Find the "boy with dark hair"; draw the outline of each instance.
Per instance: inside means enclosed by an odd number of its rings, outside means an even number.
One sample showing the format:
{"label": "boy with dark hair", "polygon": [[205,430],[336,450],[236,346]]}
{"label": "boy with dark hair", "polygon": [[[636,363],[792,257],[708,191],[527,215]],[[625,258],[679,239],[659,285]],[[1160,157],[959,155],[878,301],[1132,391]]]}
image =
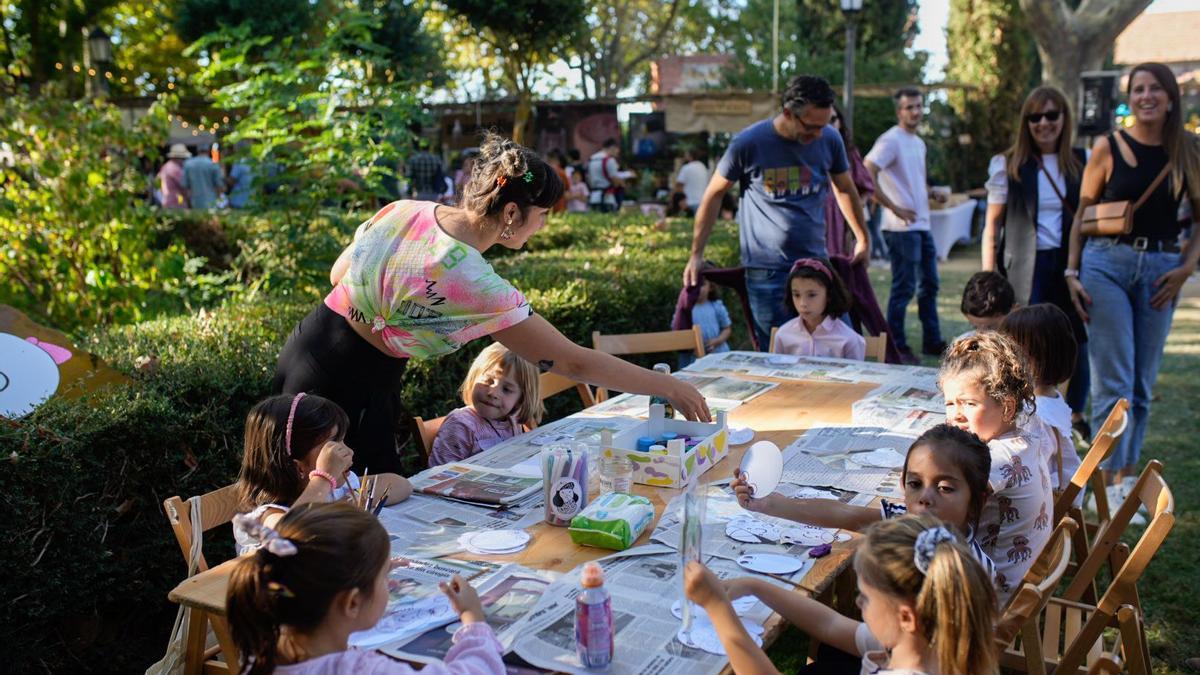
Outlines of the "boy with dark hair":
{"label": "boy with dark hair", "polygon": [[994,271],[985,271],[974,274],[968,281],[964,289],[960,307],[961,311],[975,331],[996,330],[1004,319],[1013,310],[1015,302],[1014,289],[1004,276]]}

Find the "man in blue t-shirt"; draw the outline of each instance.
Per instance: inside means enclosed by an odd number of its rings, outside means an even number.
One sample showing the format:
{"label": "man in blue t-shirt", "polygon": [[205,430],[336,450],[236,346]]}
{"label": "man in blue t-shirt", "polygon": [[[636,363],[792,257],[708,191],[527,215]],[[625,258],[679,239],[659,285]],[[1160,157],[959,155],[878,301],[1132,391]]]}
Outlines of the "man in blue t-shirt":
{"label": "man in blue t-shirt", "polygon": [[742,196],[738,211],[741,263],[746,269],[746,281],[758,345],[767,349],[771,328],[780,326],[789,318],[783,303],[788,291],[784,287],[791,265],[801,257],[826,257],[824,210],[825,190],[834,189],[838,205],[856,238],[854,261],[859,264],[869,258],[869,239],[863,223],[863,206],[850,175],[846,151],[838,131],[829,126],[835,93],[823,78],[799,75],[791,80],[781,98],[782,110],[776,117],[753,124],[735,136],[707,187],[695,217],[693,245],[684,276],[685,286],[698,284],[704,251],[718,213],[723,194],[737,181]]}

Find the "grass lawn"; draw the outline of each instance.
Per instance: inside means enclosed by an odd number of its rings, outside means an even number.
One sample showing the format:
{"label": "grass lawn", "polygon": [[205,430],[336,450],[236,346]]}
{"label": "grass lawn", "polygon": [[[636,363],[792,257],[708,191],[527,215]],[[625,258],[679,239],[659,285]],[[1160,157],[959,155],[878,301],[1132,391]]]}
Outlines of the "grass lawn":
{"label": "grass lawn", "polygon": [[[1200,502],[1200,424],[1196,411],[1200,398],[1200,350],[1200,280],[1192,278],[1177,309],[1156,388],[1142,458],[1163,461],[1166,479],[1174,494],[1177,523],[1138,584],[1147,621],[1147,632],[1155,673],[1191,673],[1183,663],[1190,657],[1200,657],[1200,604],[1197,592],[1200,587],[1200,558],[1195,543],[1200,540],[1200,519],[1195,508]],[[943,338],[949,340],[970,328],[959,312],[960,293],[970,275],[978,270],[979,247],[956,247],[949,261],[941,265],[941,286],[938,302]],[[794,672],[804,661],[807,639],[792,628],[768,651],[782,672]],[[871,276],[880,305],[885,308],[890,286],[890,271],[887,267],[872,267]],[[906,331],[909,345],[922,344],[915,300],[910,305]],[[936,358],[924,357],[924,365],[937,366]]]}

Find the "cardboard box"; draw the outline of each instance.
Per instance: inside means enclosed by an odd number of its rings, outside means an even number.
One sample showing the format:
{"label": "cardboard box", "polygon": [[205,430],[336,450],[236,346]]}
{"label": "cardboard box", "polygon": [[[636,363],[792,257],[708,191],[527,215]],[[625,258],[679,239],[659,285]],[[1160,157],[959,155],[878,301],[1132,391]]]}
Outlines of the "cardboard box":
{"label": "cardboard box", "polygon": [[[663,405],[651,405],[649,419],[615,435],[609,429],[602,432],[601,450],[605,457],[625,456],[632,460],[635,468],[633,482],[658,487],[685,488],[729,453],[728,434],[725,411],[718,411],[716,423],[691,422],[665,418]],[[666,453],[651,453],[637,450],[637,439],[644,436],[659,438],[665,431],[694,438],[703,437],[702,442],[688,449],[681,438],[668,442]]]}

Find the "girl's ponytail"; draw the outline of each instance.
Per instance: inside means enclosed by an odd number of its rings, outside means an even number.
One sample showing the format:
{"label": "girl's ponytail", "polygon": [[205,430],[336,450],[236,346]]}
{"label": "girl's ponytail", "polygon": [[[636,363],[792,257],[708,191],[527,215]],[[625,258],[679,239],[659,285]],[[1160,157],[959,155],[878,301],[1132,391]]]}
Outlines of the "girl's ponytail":
{"label": "girl's ponytail", "polygon": [[996,599],[991,580],[968,548],[935,517],[925,514],[886,520],[872,526],[866,533],[866,540],[856,553],[854,567],[863,582],[903,601],[912,603],[918,616],[923,638],[933,647],[941,675],[991,675],[998,672],[998,659],[993,637],[996,614]]}
{"label": "girl's ponytail", "polygon": [[993,641],[996,601],[992,583],[983,568],[962,544],[941,543],[930,563],[923,587],[916,600],[917,612],[926,623],[925,627],[938,662],[939,672],[960,674],[993,673],[998,672],[998,660]]}
{"label": "girl's ponytail", "polygon": [[277,664],[277,651],[280,629],[276,599],[281,591],[270,589],[270,570],[261,550],[240,561],[235,567],[231,575],[227,593],[227,616],[233,637],[245,668],[239,672],[255,675],[273,672]]}

